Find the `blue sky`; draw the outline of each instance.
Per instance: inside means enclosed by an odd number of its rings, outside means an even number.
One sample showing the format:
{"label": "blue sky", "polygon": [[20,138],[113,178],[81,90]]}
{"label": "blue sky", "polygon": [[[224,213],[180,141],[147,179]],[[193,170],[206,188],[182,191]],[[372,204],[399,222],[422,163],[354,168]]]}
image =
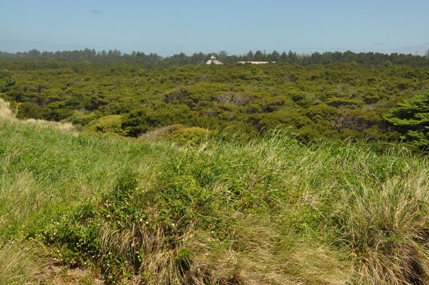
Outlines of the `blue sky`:
{"label": "blue sky", "polygon": [[429,48],[429,0],[324,0],[263,0],[218,0],[214,1],[196,0],[72,0],[0,0],[0,51],[15,52],[36,49],[43,51],[72,50],[89,48],[97,51],[115,49],[128,53],[135,51],[149,53],[153,52],[163,56],[167,56],[182,52],[189,55],[198,52],[209,53],[223,50],[231,54],[245,54],[250,50],[254,51],[259,50],[269,52],[276,50],[280,52],[291,50],[300,54],[304,53],[351,50],[355,52],[412,53],[424,54]]}

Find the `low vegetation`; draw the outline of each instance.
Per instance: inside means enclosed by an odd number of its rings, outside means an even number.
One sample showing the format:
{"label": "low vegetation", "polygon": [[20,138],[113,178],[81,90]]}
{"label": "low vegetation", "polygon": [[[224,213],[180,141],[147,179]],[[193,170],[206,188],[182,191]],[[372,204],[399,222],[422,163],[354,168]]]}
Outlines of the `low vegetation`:
{"label": "low vegetation", "polygon": [[[277,128],[289,128],[300,142],[306,143],[323,138],[335,143],[348,139],[378,144],[390,143],[405,140],[415,143],[416,148],[425,149],[427,145],[427,103],[423,100],[422,109],[414,97],[425,96],[429,85],[429,58],[411,55],[355,54],[349,52],[297,57],[292,52],[283,56],[284,60],[273,60],[280,54],[269,55],[258,52],[246,56],[254,60],[266,60],[272,63],[264,65],[237,64],[233,57],[227,57],[224,53],[225,65],[205,65],[204,55],[198,55],[199,61],[189,60],[183,55],[153,65],[150,59],[143,56],[122,55],[117,52],[97,55],[88,50],[74,53],[42,54],[35,52],[13,55],[0,55],[0,97],[8,101],[19,119],[38,119],[71,123],[81,130],[94,133],[106,133],[136,138],[172,125],[181,125],[186,128],[206,129],[213,133],[229,129],[243,142],[247,142],[260,135],[264,135]],[[413,118],[410,111],[420,114],[420,118]],[[409,111],[403,110],[407,103]]]}
{"label": "low vegetation", "polygon": [[[411,55],[360,53],[329,53],[298,56],[294,53],[250,53],[242,56],[229,56],[224,51],[218,54],[223,66],[204,65],[207,55],[195,54],[190,57],[182,54],[163,59],[155,54],[85,51],[44,53],[35,50],[18,54],[0,53],[0,284],[188,284],[251,285],[255,284],[410,285],[429,284],[429,163],[426,155],[429,143],[429,58]],[[267,60],[267,65],[235,64],[239,60]]]}
{"label": "low vegetation", "polygon": [[[364,143],[344,143],[338,146],[318,140],[305,145],[292,133],[284,129],[275,129],[258,138],[246,142],[228,132],[212,133],[205,129],[174,125],[135,139],[125,138],[115,134],[80,133],[54,125],[10,119],[11,113],[7,116],[0,116],[0,284],[142,284],[411,284],[427,284],[429,280],[428,224],[429,220],[429,165],[427,157],[411,152],[406,145],[393,145],[375,149]],[[101,126],[108,124],[115,130],[115,116],[97,123]]]}

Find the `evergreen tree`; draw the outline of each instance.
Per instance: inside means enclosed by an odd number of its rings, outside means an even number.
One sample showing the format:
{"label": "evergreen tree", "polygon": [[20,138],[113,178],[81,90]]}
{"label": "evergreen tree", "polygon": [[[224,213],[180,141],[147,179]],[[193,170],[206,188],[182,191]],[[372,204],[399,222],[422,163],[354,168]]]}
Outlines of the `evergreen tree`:
{"label": "evergreen tree", "polygon": [[425,149],[429,147],[429,90],[424,93],[412,98],[393,109],[383,118],[388,122],[393,125],[403,134],[402,138],[406,141],[409,141],[421,148]]}

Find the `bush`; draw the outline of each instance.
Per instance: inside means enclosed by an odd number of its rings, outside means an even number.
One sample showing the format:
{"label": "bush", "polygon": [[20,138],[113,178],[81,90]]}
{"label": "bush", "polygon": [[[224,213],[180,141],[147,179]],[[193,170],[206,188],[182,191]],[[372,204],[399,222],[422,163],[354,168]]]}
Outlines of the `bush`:
{"label": "bush", "polygon": [[387,122],[396,127],[397,130],[403,134],[402,139],[411,142],[415,145],[423,149],[427,149],[429,146],[429,91],[414,97],[401,104],[397,107],[392,109],[384,118]]}
{"label": "bush", "polygon": [[110,115],[95,120],[91,122],[86,126],[85,130],[89,132],[98,133],[103,133],[122,134],[125,132],[122,128],[122,116],[120,115]]}
{"label": "bush", "polygon": [[188,127],[183,125],[179,125],[174,125],[168,126],[151,131],[139,137],[139,138],[144,140],[159,141],[167,141],[175,143],[182,146],[198,146],[201,142],[206,141],[213,136],[215,132],[205,129],[198,127]]}

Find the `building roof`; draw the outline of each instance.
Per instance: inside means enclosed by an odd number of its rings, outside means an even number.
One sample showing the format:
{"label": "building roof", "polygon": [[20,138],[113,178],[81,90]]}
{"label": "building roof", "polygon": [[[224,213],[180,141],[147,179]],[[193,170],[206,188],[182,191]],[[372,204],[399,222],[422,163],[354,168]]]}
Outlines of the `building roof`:
{"label": "building roof", "polygon": [[[247,63],[252,64],[267,64],[271,62],[267,61],[239,61],[236,63],[245,64]],[[277,63],[274,61],[272,62],[270,63]]]}
{"label": "building roof", "polygon": [[208,61],[207,60],[206,64],[211,64],[222,65],[223,63],[217,60],[216,59],[216,58],[213,54]]}

